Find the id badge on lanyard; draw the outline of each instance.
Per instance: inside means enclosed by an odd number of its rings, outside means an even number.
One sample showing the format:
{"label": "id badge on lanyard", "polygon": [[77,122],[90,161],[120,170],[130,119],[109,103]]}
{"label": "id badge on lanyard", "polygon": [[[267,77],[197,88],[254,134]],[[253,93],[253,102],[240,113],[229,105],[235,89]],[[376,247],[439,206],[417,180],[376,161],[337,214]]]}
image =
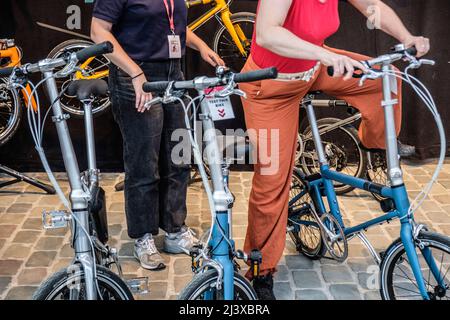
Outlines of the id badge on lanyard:
{"label": "id badge on lanyard", "polygon": [[180,36],[175,34],[174,11],[174,0],[170,0],[171,2],[171,11],[170,13],[169,6],[167,0],[163,0],[165,5],[168,18],[169,22],[169,26],[172,34],[167,36],[168,40],[169,56],[170,59],[177,59],[181,58],[182,53]]}

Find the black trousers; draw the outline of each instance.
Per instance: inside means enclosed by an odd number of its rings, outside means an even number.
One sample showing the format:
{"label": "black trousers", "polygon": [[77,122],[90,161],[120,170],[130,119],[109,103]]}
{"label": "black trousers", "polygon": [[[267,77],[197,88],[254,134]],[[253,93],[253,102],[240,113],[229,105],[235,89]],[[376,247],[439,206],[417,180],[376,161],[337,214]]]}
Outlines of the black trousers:
{"label": "black trousers", "polygon": [[[179,104],[153,105],[150,110],[143,113],[138,113],[135,107],[135,95],[130,76],[112,64],[110,68],[109,81],[110,93],[112,100],[112,110],[114,117],[120,128],[123,140],[123,153],[125,173],[125,209],[129,236],[134,239],[141,237],[147,233],[158,234],[158,227],[168,232],[178,232],[184,224],[187,212],[186,207],[186,197],[190,168],[188,162],[184,161],[180,164],[175,164],[171,157],[172,149],[180,142],[171,140],[172,133],[179,128],[186,130],[183,107]],[[183,80],[180,60],[139,63],[148,80],[154,81],[169,80]]]}

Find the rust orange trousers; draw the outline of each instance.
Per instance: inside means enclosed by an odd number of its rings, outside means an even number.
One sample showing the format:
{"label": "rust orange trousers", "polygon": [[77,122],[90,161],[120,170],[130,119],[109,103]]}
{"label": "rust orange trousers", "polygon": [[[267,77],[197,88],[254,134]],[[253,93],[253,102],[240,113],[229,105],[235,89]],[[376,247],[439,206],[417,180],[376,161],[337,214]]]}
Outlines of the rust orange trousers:
{"label": "rust orange trousers", "polygon": [[[362,113],[362,122],[359,129],[359,136],[365,146],[371,148],[385,148],[384,125],[384,113],[381,105],[382,97],[382,80],[369,80],[359,87],[359,79],[345,80],[328,76],[325,66],[321,66],[309,82],[297,80],[290,81],[268,80],[240,84],[240,88],[247,94],[247,98],[242,100],[249,137],[257,156],[249,201],[248,224],[244,248],[247,253],[256,248],[262,252],[261,275],[275,272],[285,247],[289,192],[296,148],[299,119],[299,103],[308,91],[320,90],[329,95],[346,101]],[[400,102],[395,108],[395,120],[398,134],[401,122],[401,82],[397,81],[397,98]],[[346,55],[356,60],[368,60],[367,56],[330,48],[334,52]],[[245,72],[259,69],[250,56],[242,71]],[[251,279],[250,271],[246,276]]]}

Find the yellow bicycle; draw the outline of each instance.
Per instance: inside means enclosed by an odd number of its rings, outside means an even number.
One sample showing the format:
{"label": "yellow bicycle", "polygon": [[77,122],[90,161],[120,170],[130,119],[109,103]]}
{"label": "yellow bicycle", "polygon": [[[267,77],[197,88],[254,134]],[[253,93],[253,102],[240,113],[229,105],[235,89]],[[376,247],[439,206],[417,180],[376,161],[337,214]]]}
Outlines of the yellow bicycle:
{"label": "yellow bicycle", "polygon": [[[187,26],[194,32],[209,21],[211,18],[215,17],[219,24],[217,29],[210,44],[214,51],[221,56],[225,62],[232,70],[239,71],[243,66],[249,54],[255,19],[255,14],[250,12],[245,12],[231,13],[230,6],[233,0],[185,0],[187,8],[203,5],[212,7],[194,21]],[[64,88],[70,84],[72,80],[87,79],[106,79],[109,73],[108,66],[110,62],[108,58],[104,56],[100,56],[89,59],[79,66],[80,70],[70,77],[61,79],[57,79],[57,85],[60,92],[64,92]],[[49,53],[48,58],[54,59],[59,57],[67,52],[74,52],[90,46],[94,43],[90,41],[77,39],[72,39],[62,43],[57,46]],[[83,105],[74,97],[64,94],[61,98],[61,105],[64,110],[72,115],[80,117],[84,116]],[[99,115],[108,109],[110,101],[108,96],[103,96],[94,101],[92,110],[94,115]]]}

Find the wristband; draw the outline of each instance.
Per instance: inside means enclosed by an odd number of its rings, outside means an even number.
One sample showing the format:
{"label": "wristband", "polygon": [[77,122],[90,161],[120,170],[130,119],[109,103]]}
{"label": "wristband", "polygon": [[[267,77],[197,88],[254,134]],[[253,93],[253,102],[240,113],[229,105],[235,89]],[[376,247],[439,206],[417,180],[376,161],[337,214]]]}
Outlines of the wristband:
{"label": "wristband", "polygon": [[137,75],[131,78],[131,80],[133,80],[138,77],[144,74],[144,72],[142,72]]}

